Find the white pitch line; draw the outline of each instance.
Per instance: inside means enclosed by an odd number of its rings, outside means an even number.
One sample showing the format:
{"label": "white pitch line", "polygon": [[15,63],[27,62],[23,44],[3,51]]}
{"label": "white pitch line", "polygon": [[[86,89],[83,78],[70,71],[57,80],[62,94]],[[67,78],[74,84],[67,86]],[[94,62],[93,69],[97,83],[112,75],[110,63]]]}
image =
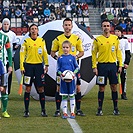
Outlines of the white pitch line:
{"label": "white pitch line", "polygon": [[83,133],[83,132],[78,124],[75,119],[67,118],[67,120],[71,126],[72,130],[73,128],[74,133]]}
{"label": "white pitch line", "polygon": [[[69,123],[74,132],[75,133],[83,133],[83,132],[78,124],[75,119],[67,118],[67,120]],[[70,115],[70,111],[68,109],[68,115]]]}
{"label": "white pitch line", "polygon": [[[83,133],[82,129],[80,127],[76,121],[75,119],[67,118],[67,120],[69,123],[74,132],[75,133]],[[68,116],[70,116],[70,112],[68,108],[67,110]],[[62,103],[61,101],[61,108],[63,111]]]}

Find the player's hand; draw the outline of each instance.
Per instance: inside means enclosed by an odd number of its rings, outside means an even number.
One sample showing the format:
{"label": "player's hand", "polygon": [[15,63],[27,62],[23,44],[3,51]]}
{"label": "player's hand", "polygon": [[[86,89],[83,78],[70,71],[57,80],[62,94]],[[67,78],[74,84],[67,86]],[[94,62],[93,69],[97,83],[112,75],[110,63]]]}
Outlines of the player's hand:
{"label": "player's hand", "polygon": [[12,69],[11,65],[8,69],[8,73],[11,74],[12,70]]}
{"label": "player's hand", "polygon": [[4,89],[4,87],[0,86],[0,91],[1,93]]}
{"label": "player's hand", "polygon": [[78,57],[78,55],[75,56],[76,60],[80,59]]}
{"label": "player's hand", "polygon": [[60,75],[62,80],[64,80],[64,76],[65,76],[62,72],[61,75]]}
{"label": "player's hand", "polygon": [[20,46],[18,44],[13,47],[16,49]]}
{"label": "player's hand", "polygon": [[98,72],[97,68],[94,68],[93,71],[97,77],[98,74]]}
{"label": "player's hand", "polygon": [[128,67],[128,65],[126,64],[124,64],[124,68],[127,69]]}
{"label": "player's hand", "polygon": [[25,70],[21,70],[21,71],[22,76],[25,72]]}
{"label": "player's hand", "polygon": [[74,73],[72,77],[74,78],[72,79],[75,79],[76,75]]}
{"label": "player's hand", "polygon": [[44,73],[47,73],[48,71],[48,66],[45,66],[44,71]]}
{"label": "player's hand", "polygon": [[121,73],[122,71],[122,67],[119,67],[118,69],[118,73]]}
{"label": "player's hand", "polygon": [[61,76],[62,77],[66,76],[62,73]]}

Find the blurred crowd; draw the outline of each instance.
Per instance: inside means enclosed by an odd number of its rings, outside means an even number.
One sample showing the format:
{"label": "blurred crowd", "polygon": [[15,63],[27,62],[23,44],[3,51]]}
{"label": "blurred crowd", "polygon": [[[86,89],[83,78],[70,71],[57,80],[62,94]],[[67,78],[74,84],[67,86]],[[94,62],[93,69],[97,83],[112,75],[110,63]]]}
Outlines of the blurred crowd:
{"label": "blurred crowd", "polygon": [[69,17],[89,17],[89,10],[87,2],[84,1],[82,4],[82,0],[56,0],[56,2],[61,2],[59,3],[54,3],[53,4],[54,0],[9,0],[0,0],[0,21],[1,23],[4,18],[9,18],[11,21],[11,18],[21,18],[22,25],[20,26],[23,27],[28,27],[28,23],[30,22],[34,22],[34,18],[37,18],[38,22],[38,25],[41,25],[50,21],[56,20],[60,20],[63,18],[65,18],[69,13]]}
{"label": "blurred crowd", "polygon": [[[93,8],[97,8],[101,9],[99,10],[101,14],[101,20],[108,19],[111,23],[113,28],[115,28],[115,26],[120,25],[122,26],[124,31],[127,32],[132,32],[133,30],[133,25],[132,18],[130,18],[129,13],[133,12],[133,0],[83,0],[0,0],[0,21],[1,23],[4,18],[9,18],[10,20],[13,18],[17,19],[17,18],[21,19],[21,27],[29,27],[29,23],[33,23],[35,22],[39,24],[37,25],[41,25],[50,21],[59,20],[60,20],[66,17],[75,18],[89,18],[89,5],[93,5]],[[84,21],[78,22],[85,27],[86,27]],[[108,12],[105,8],[109,8]]]}
{"label": "blurred crowd", "polygon": [[120,25],[123,29],[123,31],[127,33],[131,33],[132,32],[133,34],[133,15],[129,15],[132,14],[133,14],[133,2],[129,1],[131,2],[123,3],[125,4],[121,3],[121,5],[118,1],[118,3],[113,2],[115,3],[112,3],[112,7],[111,8],[109,7],[110,8],[105,8],[101,14],[101,21],[105,19],[108,19],[111,23],[112,27],[112,31],[116,26]]}

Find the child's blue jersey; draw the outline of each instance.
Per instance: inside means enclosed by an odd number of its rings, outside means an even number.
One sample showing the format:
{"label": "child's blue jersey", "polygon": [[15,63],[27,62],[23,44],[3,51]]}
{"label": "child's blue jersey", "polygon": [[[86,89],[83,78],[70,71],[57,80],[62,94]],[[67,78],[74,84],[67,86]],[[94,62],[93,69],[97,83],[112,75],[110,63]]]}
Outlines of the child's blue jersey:
{"label": "child's blue jersey", "polygon": [[[57,72],[59,72],[59,71],[63,73],[65,70],[69,70],[73,72],[74,72],[75,69],[78,69],[78,65],[75,57],[71,55],[62,55],[62,56],[58,58],[57,65],[58,69],[57,67]],[[75,94],[76,88],[75,79],[70,82],[66,82],[61,79],[60,88],[60,95],[70,95],[70,96]]]}
{"label": "child's blue jersey", "polygon": [[68,55],[62,55],[62,56],[58,58],[57,65],[58,69],[57,67],[57,73],[59,71],[63,73],[65,70],[69,70],[73,72],[74,72],[75,69],[78,68],[78,65],[75,57],[70,54]]}

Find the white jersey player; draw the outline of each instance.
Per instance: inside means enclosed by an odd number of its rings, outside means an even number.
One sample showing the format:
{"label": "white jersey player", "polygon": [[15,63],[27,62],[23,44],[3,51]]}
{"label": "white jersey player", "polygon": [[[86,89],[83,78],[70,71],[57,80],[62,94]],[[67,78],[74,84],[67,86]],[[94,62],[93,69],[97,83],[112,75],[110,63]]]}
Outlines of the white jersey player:
{"label": "white jersey player", "polygon": [[[17,49],[19,45],[17,44],[16,35],[13,31],[10,30],[10,20],[8,18],[4,18],[2,22],[2,30],[0,32],[8,36],[10,41],[11,48],[12,52],[12,61],[15,53],[16,48]],[[8,94],[10,94],[11,88],[12,77],[12,73],[11,73],[8,78]],[[8,68],[9,67],[8,58],[7,59],[7,63],[6,67]],[[7,53],[5,53],[6,55],[7,58]]]}

